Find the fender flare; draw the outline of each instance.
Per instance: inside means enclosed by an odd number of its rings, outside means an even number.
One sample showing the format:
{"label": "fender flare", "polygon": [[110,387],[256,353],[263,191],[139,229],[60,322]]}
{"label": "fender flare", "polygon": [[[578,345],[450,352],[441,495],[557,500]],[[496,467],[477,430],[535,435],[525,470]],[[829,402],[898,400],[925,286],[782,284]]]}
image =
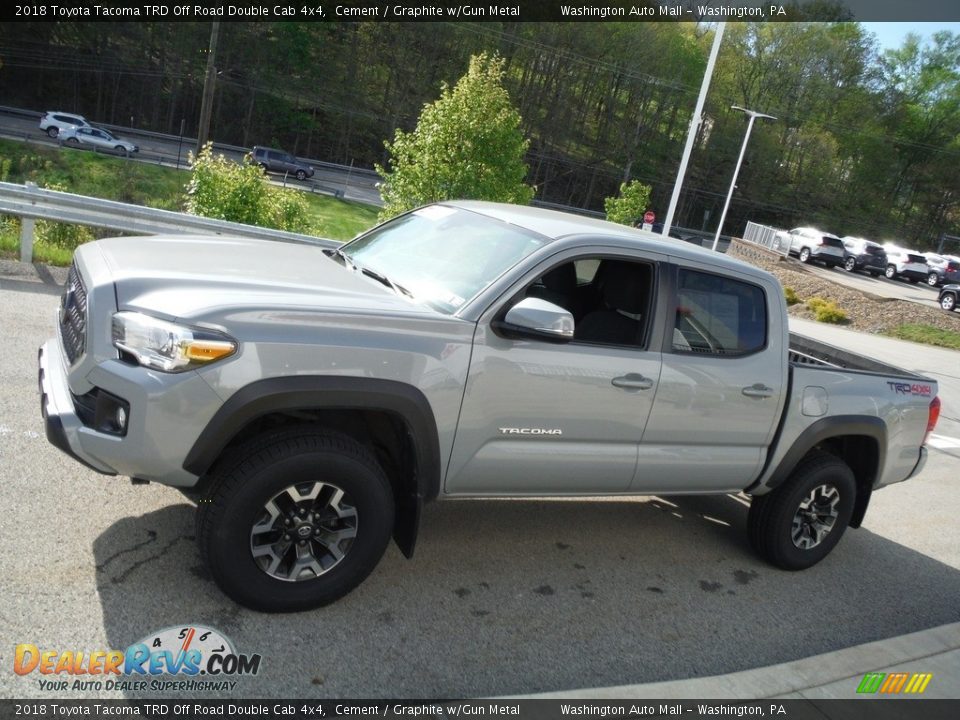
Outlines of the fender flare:
{"label": "fender flare", "polygon": [[887,425],[881,418],[874,416],[845,415],[823,418],[813,423],[802,432],[770,475],[767,481],[761,485],[759,480],[744,491],[748,493],[761,487],[771,491],[783,484],[803,457],[817,445],[832,438],[847,436],[858,436],[872,438],[877,444],[876,468],[871,477],[867,477],[863,483],[858,482],[858,486],[862,491],[857,493],[853,514],[850,523],[851,527],[859,527],[865,514],[874,487],[884,466],[887,447]]}
{"label": "fender flare", "polygon": [[428,400],[420,390],[408,384],[393,380],[340,376],[294,376],[259,380],[242,387],[224,403],[198,437],[183,463],[183,469],[199,477],[206,474],[232,439],[251,422],[273,412],[296,410],[380,410],[396,416],[404,425],[411,438],[415,452],[416,474],[410,479],[412,491],[397,499],[399,525],[394,529],[397,540],[406,555],[412,555],[422,504],[439,496],[441,467],[438,431],[434,414]]}

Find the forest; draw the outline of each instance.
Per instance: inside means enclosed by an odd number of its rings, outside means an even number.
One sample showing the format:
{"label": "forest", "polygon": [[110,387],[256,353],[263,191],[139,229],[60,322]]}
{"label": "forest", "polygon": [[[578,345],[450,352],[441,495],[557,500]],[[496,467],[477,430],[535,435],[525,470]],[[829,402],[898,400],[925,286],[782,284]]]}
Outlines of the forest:
{"label": "forest", "polygon": [[[527,182],[535,188],[537,200],[598,211],[624,180],[636,179],[652,187],[651,205],[661,218],[665,214],[713,36],[713,25],[669,22],[491,23],[310,23],[228,22],[220,25],[215,58],[216,76],[210,138],[223,144],[280,146],[302,157],[368,168],[387,160],[384,144],[398,129],[412,130],[424,104],[437,99],[442,82],[453,84],[466,70],[472,53],[498,53],[505,61],[506,85],[530,141]],[[875,38],[855,22],[728,23],[675,222],[684,227],[714,231],[746,130],[746,116],[729,108],[734,104],[775,116],[777,120],[756,122],[725,227],[727,232],[740,233],[748,220],[784,227],[812,224],[835,233],[932,248],[941,234],[960,235],[960,35],[941,31],[925,44],[910,36],[899,49],[880,51]],[[176,134],[196,136],[211,36],[211,23],[42,22],[0,24],[0,104],[14,107],[79,112],[92,121]]]}

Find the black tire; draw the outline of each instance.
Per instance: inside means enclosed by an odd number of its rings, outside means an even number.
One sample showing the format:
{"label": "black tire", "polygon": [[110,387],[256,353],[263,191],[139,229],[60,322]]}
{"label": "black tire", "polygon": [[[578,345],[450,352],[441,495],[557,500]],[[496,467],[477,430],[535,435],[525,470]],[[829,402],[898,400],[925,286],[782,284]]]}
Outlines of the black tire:
{"label": "black tire", "polygon": [[950,293],[945,293],[940,299],[939,303],[941,308],[944,310],[952,312],[956,307],[957,297]]}
{"label": "black tire", "polygon": [[59,129],[55,126],[51,126],[45,131],[50,138],[55,139],[59,136]]}
{"label": "black tire", "polygon": [[885,276],[887,279],[894,280],[896,277],[896,269],[894,265],[888,265],[885,271]]}
{"label": "black tire", "polygon": [[306,178],[306,172],[303,170],[297,170],[296,174],[296,178],[301,181],[305,180]]}
{"label": "black tire", "polygon": [[804,247],[800,250],[799,255],[799,260],[804,263],[809,263],[811,259],[811,254],[809,248]]}
{"label": "black tire", "polygon": [[[781,569],[794,571],[809,568],[824,558],[839,542],[851,518],[856,494],[856,484],[852,471],[843,461],[824,451],[812,451],[798,465],[785,483],[770,493],[753,498],[748,517],[748,529],[750,544],[761,557]],[[821,488],[826,488],[838,496],[834,507],[835,513],[831,525],[811,547],[802,547],[797,543],[813,543],[800,503],[814,499],[827,500]],[[800,525],[799,529],[793,526],[796,519]]]}
{"label": "black tire", "polygon": [[73,147],[77,147],[79,146],[79,142],[77,138],[73,137],[68,137],[64,142],[68,145],[72,146]]}
{"label": "black tire", "polygon": [[856,269],[856,259],[852,257],[848,257],[844,262],[844,269],[848,272],[853,273]]}
{"label": "black tire", "polygon": [[[369,575],[380,560],[391,537],[394,517],[394,502],[390,483],[371,451],[345,434],[312,428],[297,428],[268,434],[223,464],[205,498],[198,504],[197,539],[202,556],[216,583],[231,599],[251,609],[267,612],[301,611],[327,605],[349,593]],[[254,559],[253,530],[273,523],[276,540],[259,547],[282,548],[290,517],[296,517],[297,507],[284,492],[296,486],[298,495],[322,483],[321,498],[328,488],[342,491],[342,497],[349,500],[346,512],[353,511],[353,533],[346,548],[338,541],[341,558],[327,557],[330,567],[310,577],[280,579]],[[299,556],[298,545],[307,547],[311,557],[330,548],[310,539],[299,542],[289,540],[279,554],[292,561]],[[327,520],[310,521],[318,534],[324,523],[337,521],[338,512]],[[274,516],[266,506],[278,509],[284,500],[292,509]],[[305,536],[297,528],[288,530],[294,539]],[[317,506],[317,516],[335,506]]]}
{"label": "black tire", "polygon": [[939,283],[939,277],[936,273],[932,272],[928,274],[927,280],[927,284],[931,287],[937,287]]}

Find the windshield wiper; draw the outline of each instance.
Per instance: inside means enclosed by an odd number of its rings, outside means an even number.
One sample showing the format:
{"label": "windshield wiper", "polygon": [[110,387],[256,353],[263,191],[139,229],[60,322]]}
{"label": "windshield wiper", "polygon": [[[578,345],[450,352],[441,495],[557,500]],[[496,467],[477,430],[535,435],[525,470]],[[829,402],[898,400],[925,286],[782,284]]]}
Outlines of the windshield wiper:
{"label": "windshield wiper", "polygon": [[344,253],[341,248],[334,249],[333,255],[342,259],[345,266],[348,266],[352,269],[356,269],[357,265],[351,260],[349,256]]}
{"label": "windshield wiper", "polygon": [[382,283],[399,294],[403,294],[413,298],[413,294],[408,290],[402,286],[392,281],[386,276],[367,267],[355,265],[364,274]]}

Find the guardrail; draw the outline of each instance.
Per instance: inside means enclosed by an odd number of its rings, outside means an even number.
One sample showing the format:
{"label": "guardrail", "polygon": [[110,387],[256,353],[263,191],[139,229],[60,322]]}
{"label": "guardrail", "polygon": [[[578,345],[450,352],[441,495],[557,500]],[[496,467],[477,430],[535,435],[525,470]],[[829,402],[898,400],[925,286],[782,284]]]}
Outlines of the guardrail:
{"label": "guardrail", "polygon": [[0,183],[0,214],[12,215],[21,218],[20,257],[22,262],[32,262],[35,225],[37,219],[49,220],[110,229],[121,232],[151,235],[168,233],[173,234],[225,235],[317,245],[324,247],[334,247],[340,244],[329,239],[208,218],[182,213],[151,208],[39,188],[31,183],[24,185]]}
{"label": "guardrail", "polygon": [[788,253],[790,245],[789,241],[784,241],[780,235],[783,231],[780,229],[751,222],[748,221],[742,239],[747,242],[765,247],[770,250],[785,255]]}

